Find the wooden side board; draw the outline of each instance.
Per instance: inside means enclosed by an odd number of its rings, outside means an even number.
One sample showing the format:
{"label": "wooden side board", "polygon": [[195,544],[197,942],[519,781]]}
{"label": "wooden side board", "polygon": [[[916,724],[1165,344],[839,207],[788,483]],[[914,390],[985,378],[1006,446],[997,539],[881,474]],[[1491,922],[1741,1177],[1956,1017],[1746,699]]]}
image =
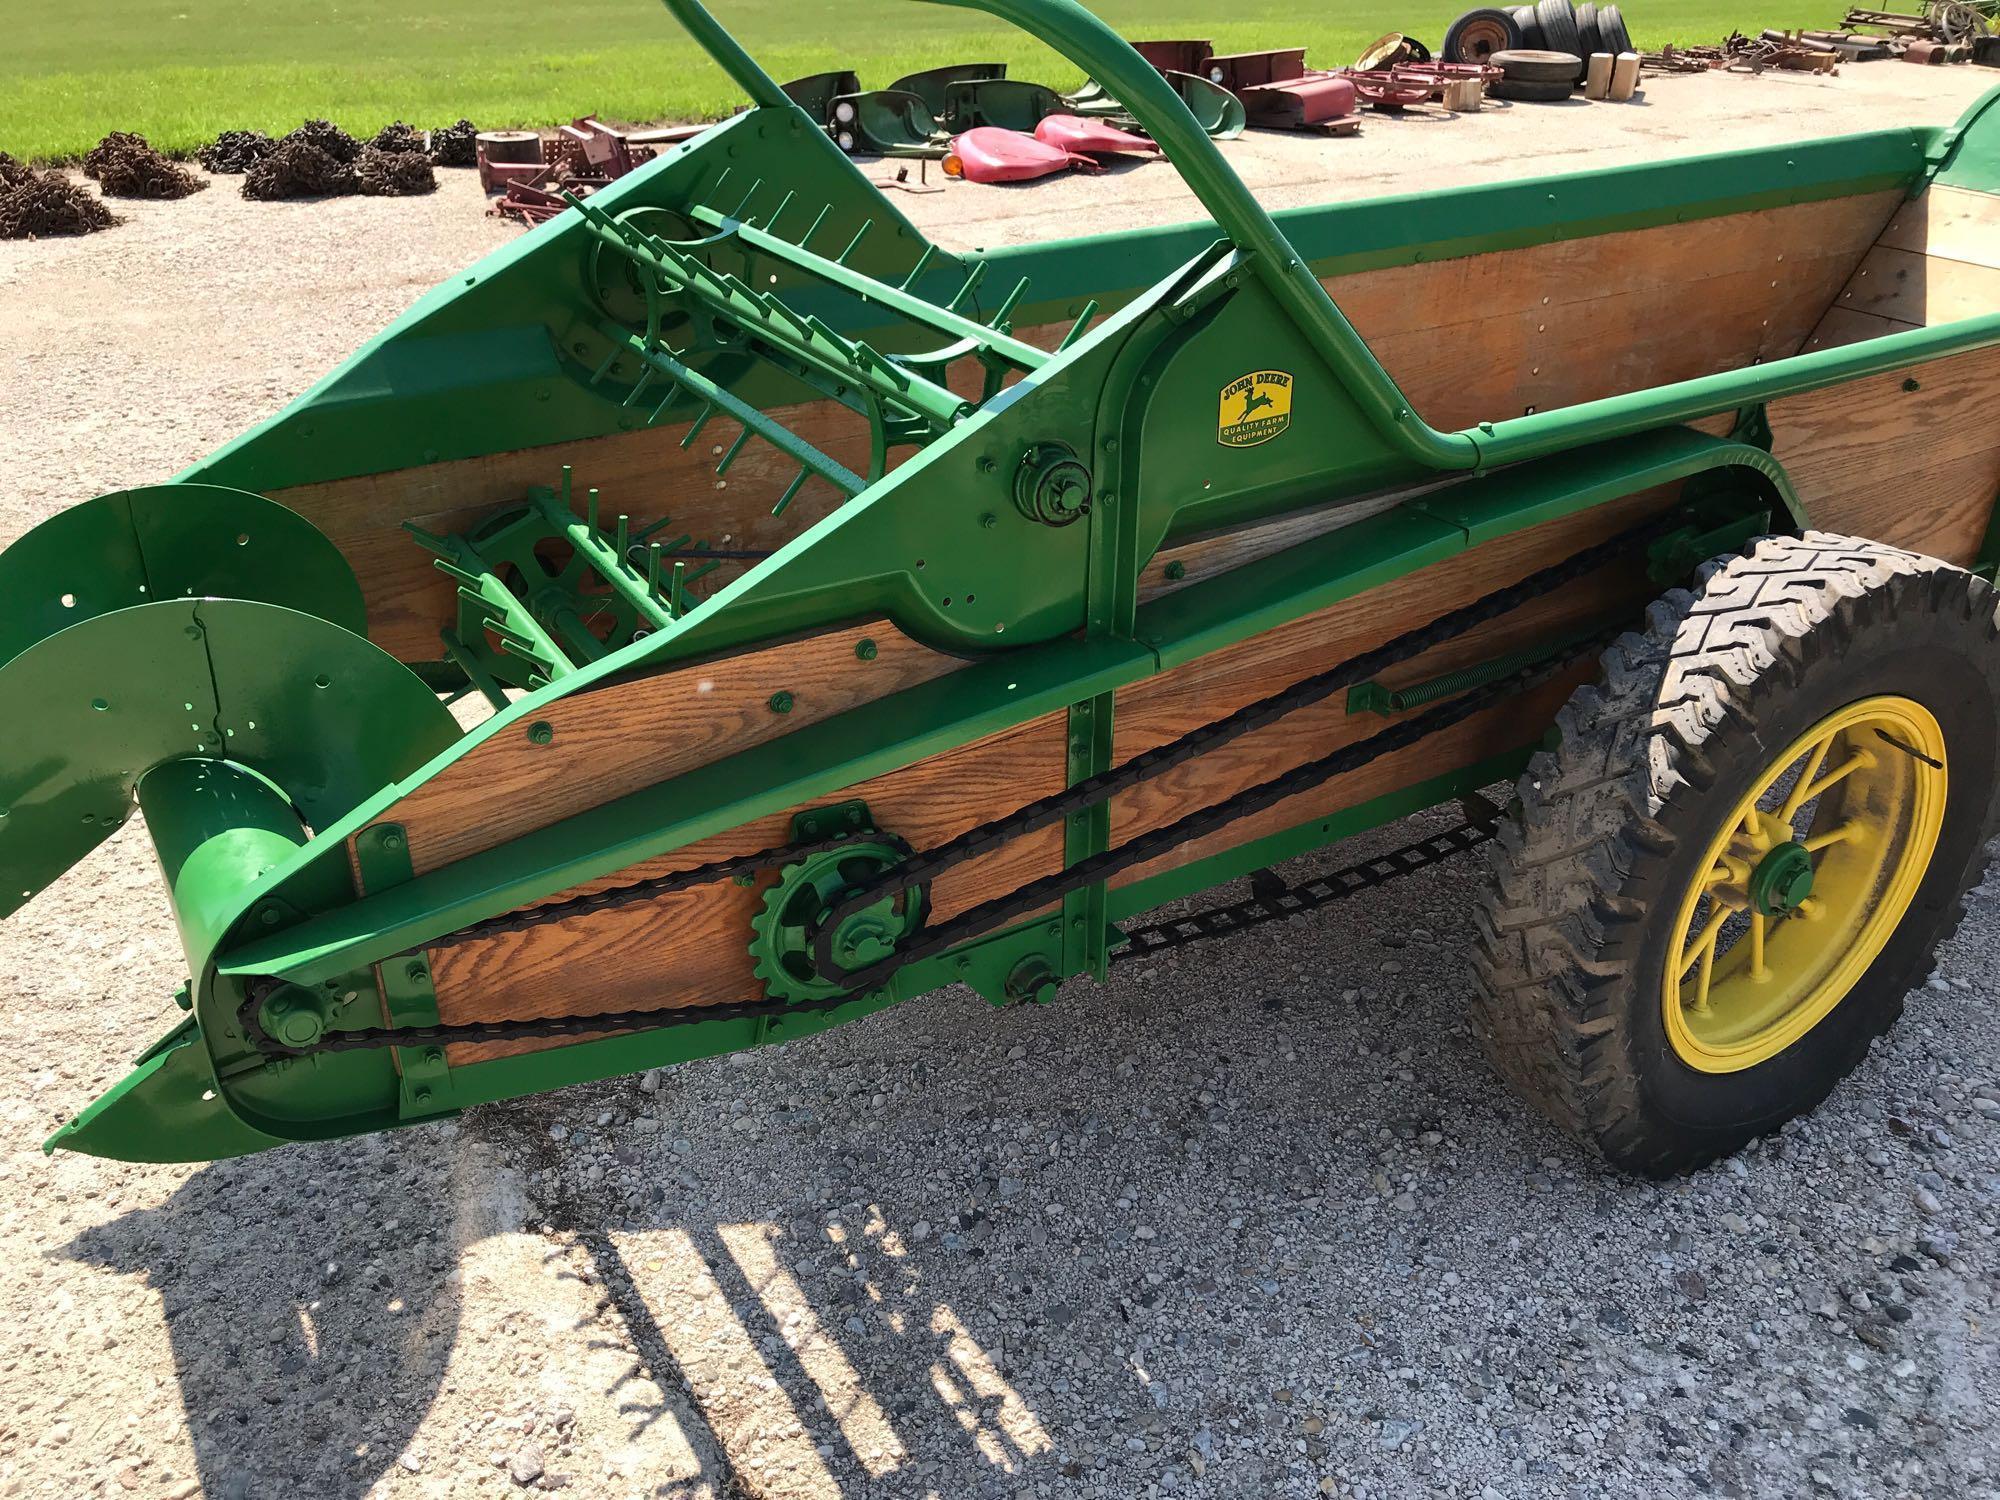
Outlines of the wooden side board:
{"label": "wooden side board", "polygon": [[[1795,352],[1901,200],[1892,193],[1805,204],[1329,278],[1327,287],[1419,410],[1440,428],[1458,428],[1743,365]],[[438,658],[437,632],[454,617],[453,587],[400,528],[407,519],[436,532],[462,531],[573,465],[578,486],[599,488],[605,514],[628,513],[637,525],[671,514],[674,528],[718,547],[770,551],[833,510],[840,496],[821,481],[810,481],[781,519],[768,514],[796,470],[766,445],[752,441],[723,480],[711,471],[740,429],[718,417],[685,449],[686,423],[279,490],[273,496],[301,512],[341,547],[361,578],[375,641],[404,660]],[[867,465],[866,424],[835,402],[814,402],[773,412],[788,427],[853,469]],[[1019,338],[1049,348],[1069,331],[1066,322],[1022,329]],[[970,366],[952,372],[961,394],[972,394]],[[717,588],[741,571],[733,564],[709,576]]]}
{"label": "wooden side board", "polygon": [[551,733],[542,741],[520,731],[492,735],[391,806],[376,821],[402,824],[416,873],[423,874],[559,820],[957,669],[965,661],[918,645],[883,619],[555,699],[539,721]]}
{"label": "wooden side board", "polygon": [[[447,1022],[572,1015],[672,1004],[695,1006],[752,998],[760,993],[749,952],[751,926],[774,877],[743,887],[724,880],[674,896],[435,953],[433,965],[441,1018]],[[1115,751],[1121,759],[1206,722],[1629,525],[1672,498],[1662,490],[1498,541],[1119,692]],[[1053,714],[845,789],[823,801],[863,798],[880,824],[921,850],[1059,789],[1066,781],[1066,715]],[[1389,725],[1388,717],[1346,714],[1344,694],[1127,794],[1113,802],[1113,840],[1122,840]],[[1504,705],[1425,745],[1373,765],[1127,877],[1131,880],[1523,743],[1548,723],[1568,687],[1565,681]],[[1397,687],[1535,641],[1649,593],[1634,574],[1607,574],[1527,606],[1485,630],[1439,648],[1388,677]],[[931,890],[933,916],[945,919],[1061,867],[1061,829],[1052,827],[951,872]],[[778,845],[789,837],[792,808],[567,894],[623,884]],[[425,868],[435,861],[434,820],[405,808],[411,848]],[[463,1064],[558,1042],[454,1047],[453,1061]],[[543,802],[532,816],[542,822],[555,810]],[[469,813],[476,779],[464,787]]]}
{"label": "wooden side board", "polygon": [[1774,452],[1790,473],[1814,525],[1918,550],[1964,566],[1977,557],[2000,486],[2000,348],[1952,356],[1908,371],[1865,378],[1774,402],[1766,409],[1775,437]]}
{"label": "wooden side board", "polygon": [[[1673,501],[1672,488],[1653,491],[1506,537],[1294,621],[1230,648],[1128,686],[1116,697],[1116,755],[1125,760],[1273,693],[1621,530]],[[1111,806],[1114,844],[1167,823],[1331,751],[1367,738],[1409,715],[1350,714],[1343,692],[1135,788]],[[1567,689],[1556,686],[1524,696],[1423,744],[1296,797],[1124,875],[1118,883],[1130,883],[1529,742],[1551,720]],[[1634,622],[1653,592],[1636,563],[1548,595],[1479,630],[1443,644],[1384,676],[1385,686],[1403,687],[1561,635],[1569,629],[1623,613]]]}
{"label": "wooden side board", "polygon": [[1438,428],[1457,429],[1741,367],[1796,353],[1903,199],[1888,191],[1329,278],[1327,288],[1420,413]]}
{"label": "wooden side board", "polygon": [[[673,521],[667,536],[687,534],[718,549],[773,551],[841,504],[841,492],[817,478],[808,481],[781,519],[769,513],[798,468],[760,441],[747,444],[727,476],[718,479],[713,469],[742,429],[718,416],[687,449],[681,447],[689,422],[273,491],[271,496],[301,513],[342,549],[362,584],[373,641],[402,660],[433,660],[443,655],[437,633],[455,619],[455,586],[401,527],[407,519],[439,534],[463,533],[489,514],[522,501],[532,486],[556,487],[564,464],[573,467],[580,508],[584,488],[599,488],[602,515],[630,514],[635,528],[668,515]],[[825,401],[777,410],[773,415],[840,462],[866,471],[868,453],[866,424],[835,402]],[[740,563],[721,568],[700,586],[704,593],[740,573]]]}
{"label": "wooden side board", "polygon": [[1807,349],[1838,347],[1914,327],[1927,326],[2000,309],[2000,195],[1949,187],[1932,187],[1916,199],[1903,201],[1808,339]]}
{"label": "wooden side board", "polygon": [[[753,920],[776,877],[768,874],[748,888],[724,880],[667,898],[437,953],[432,964],[440,1016],[446,1023],[556,1015],[584,1015],[617,1009],[722,1003],[761,996],[749,948]],[[1066,776],[1066,715],[1053,714],[845,789],[824,801],[865,800],[877,822],[922,850],[1061,788]],[[932,916],[944,919],[1062,867],[1062,829],[1053,826],[960,867],[936,882],[930,892]],[[596,884],[623,884],[781,845],[799,808],[771,815]],[[551,1042],[454,1046],[453,1065],[559,1044]]]}

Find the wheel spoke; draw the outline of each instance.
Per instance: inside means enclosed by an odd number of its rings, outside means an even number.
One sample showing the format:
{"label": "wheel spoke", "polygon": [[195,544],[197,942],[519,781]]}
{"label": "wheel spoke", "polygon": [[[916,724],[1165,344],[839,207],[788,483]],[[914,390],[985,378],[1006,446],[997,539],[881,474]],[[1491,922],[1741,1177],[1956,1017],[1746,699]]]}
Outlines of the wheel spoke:
{"label": "wheel spoke", "polygon": [[1720,926],[1719,922],[1711,925],[1706,941],[1700,951],[1695,993],[1690,1008],[1698,1014],[1706,1014],[1709,1010],[1709,997],[1713,973],[1716,947]]}
{"label": "wheel spoke", "polygon": [[1716,962],[1716,940],[1722,936],[1722,925],[1730,919],[1730,908],[1723,906],[1710,917],[1700,936],[1680,951],[1680,967],[1676,972],[1676,978],[1688,978],[1688,972],[1699,959],[1703,969],[1694,987],[1694,999],[1690,1003],[1697,1010],[1708,1010],[1708,980]]}
{"label": "wheel spoke", "polygon": [[1857,820],[1851,820],[1825,832],[1803,840],[1802,847],[1809,852],[1815,853],[1836,843],[1843,842],[1861,831],[1863,825]]}
{"label": "wheel spoke", "polygon": [[1869,751],[1855,751],[1842,763],[1810,786],[1801,804],[1811,801],[1854,772],[1874,764],[1874,757]]}
{"label": "wheel spoke", "polygon": [[1750,921],[1750,968],[1749,977],[1752,981],[1760,982],[1768,978],[1770,973],[1765,964],[1765,950],[1767,919],[1762,913],[1752,910]]}
{"label": "wheel spoke", "polygon": [[1828,735],[1814,746],[1788,796],[1777,815],[1783,821],[1789,823],[1810,798],[1809,789],[1837,735]]}

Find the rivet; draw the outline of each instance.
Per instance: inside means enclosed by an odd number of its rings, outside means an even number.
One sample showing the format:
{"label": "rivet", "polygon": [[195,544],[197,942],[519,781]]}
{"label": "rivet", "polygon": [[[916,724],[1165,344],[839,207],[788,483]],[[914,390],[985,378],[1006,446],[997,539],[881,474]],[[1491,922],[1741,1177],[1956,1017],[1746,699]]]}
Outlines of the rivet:
{"label": "rivet", "polygon": [[876,659],[878,655],[878,647],[872,639],[864,638],[855,645],[855,654],[858,660],[869,661]]}
{"label": "rivet", "polygon": [[771,712],[782,715],[790,712],[794,705],[793,695],[788,691],[781,690],[771,695],[768,701],[768,706]]}
{"label": "rivet", "polygon": [[1174,560],[1166,564],[1164,575],[1168,581],[1178,581],[1184,578],[1186,574],[1186,567],[1184,561]]}
{"label": "rivet", "polygon": [[555,733],[551,724],[546,721],[536,721],[528,728],[527,737],[530,742],[539,745],[547,745],[553,741]]}

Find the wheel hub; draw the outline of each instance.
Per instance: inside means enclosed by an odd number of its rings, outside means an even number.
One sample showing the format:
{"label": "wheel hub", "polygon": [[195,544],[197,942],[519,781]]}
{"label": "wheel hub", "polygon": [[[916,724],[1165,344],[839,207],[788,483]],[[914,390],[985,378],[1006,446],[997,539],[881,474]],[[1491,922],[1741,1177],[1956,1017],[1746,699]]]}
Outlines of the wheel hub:
{"label": "wheel hub", "polygon": [[1756,911],[1767,917],[1784,915],[1799,908],[1811,895],[1814,877],[1813,855],[1798,841],[1788,840],[1771,849],[1759,862],[1751,874],[1748,884],[1749,901]]}

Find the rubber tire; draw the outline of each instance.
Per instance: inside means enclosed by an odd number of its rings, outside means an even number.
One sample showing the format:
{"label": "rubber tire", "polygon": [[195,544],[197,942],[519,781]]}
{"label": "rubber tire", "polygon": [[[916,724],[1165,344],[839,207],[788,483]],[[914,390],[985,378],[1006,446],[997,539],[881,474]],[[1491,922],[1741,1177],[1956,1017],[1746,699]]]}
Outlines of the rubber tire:
{"label": "rubber tire", "polygon": [[1523,50],[1543,50],[1546,46],[1546,40],[1533,5],[1524,5],[1510,10],[1510,17],[1514,20],[1521,39],[1520,45]]}
{"label": "rubber tire", "polygon": [[1569,54],[1550,50],[1518,50],[1493,54],[1488,63],[1501,68],[1507,83],[1573,84],[1580,75],[1582,67],[1580,60]]}
{"label": "rubber tire", "polygon": [[[1523,46],[1520,27],[1510,11],[1494,8],[1483,8],[1469,11],[1457,18],[1446,33],[1442,48],[1443,59],[1448,63],[1459,64],[1486,63],[1494,52],[1519,49]],[[1475,27],[1484,30],[1496,27],[1502,32],[1502,45],[1485,53],[1468,53],[1465,32]]]}
{"label": "rubber tire", "polygon": [[1630,34],[1626,27],[1620,8],[1614,4],[1599,6],[1596,17],[1603,50],[1610,52],[1615,56],[1627,52],[1635,51]]}
{"label": "rubber tire", "polygon": [[1564,102],[1573,96],[1574,86],[1569,82],[1534,81],[1503,78],[1489,83],[1487,93],[1490,98],[1515,102]]}
{"label": "rubber tire", "polygon": [[[1558,717],[1559,747],[1537,753],[1519,784],[1520,807],[1498,837],[1493,885],[1477,910],[1475,1028],[1495,1065],[1519,1093],[1618,1168],[1655,1177],[1688,1171],[1735,1150],[1818,1104],[1900,1015],[1906,993],[1931,971],[1934,948],[1960,921],[1963,894],[1984,872],[2000,765],[2000,637],[1994,588],[1970,573],[1920,555],[1853,538],[1810,532],[1799,538],[1763,538],[1749,554],[1707,564],[1694,593],[1677,589],[1652,606],[1644,633],[1626,634],[1603,655],[1599,682],[1579,689]],[[1778,1056],[1736,1073],[1707,1074],[1684,1065],[1666,1039],[1659,995],[1678,902],[1717,825],[1764,769],[1774,747],[1788,744],[1840,706],[1879,692],[1911,696],[1939,717],[1949,751],[1949,785],[1942,834],[1908,912],[1872,965],[1826,1018]]]}
{"label": "rubber tire", "polygon": [[1575,17],[1579,38],[1580,54],[1587,66],[1589,58],[1595,53],[1607,50],[1603,43],[1597,7],[1593,0],[1584,0],[1583,4],[1576,6]]}
{"label": "rubber tire", "polygon": [[1538,0],[1537,15],[1548,50],[1568,53],[1582,59],[1581,42],[1578,34],[1576,17],[1571,0]]}

